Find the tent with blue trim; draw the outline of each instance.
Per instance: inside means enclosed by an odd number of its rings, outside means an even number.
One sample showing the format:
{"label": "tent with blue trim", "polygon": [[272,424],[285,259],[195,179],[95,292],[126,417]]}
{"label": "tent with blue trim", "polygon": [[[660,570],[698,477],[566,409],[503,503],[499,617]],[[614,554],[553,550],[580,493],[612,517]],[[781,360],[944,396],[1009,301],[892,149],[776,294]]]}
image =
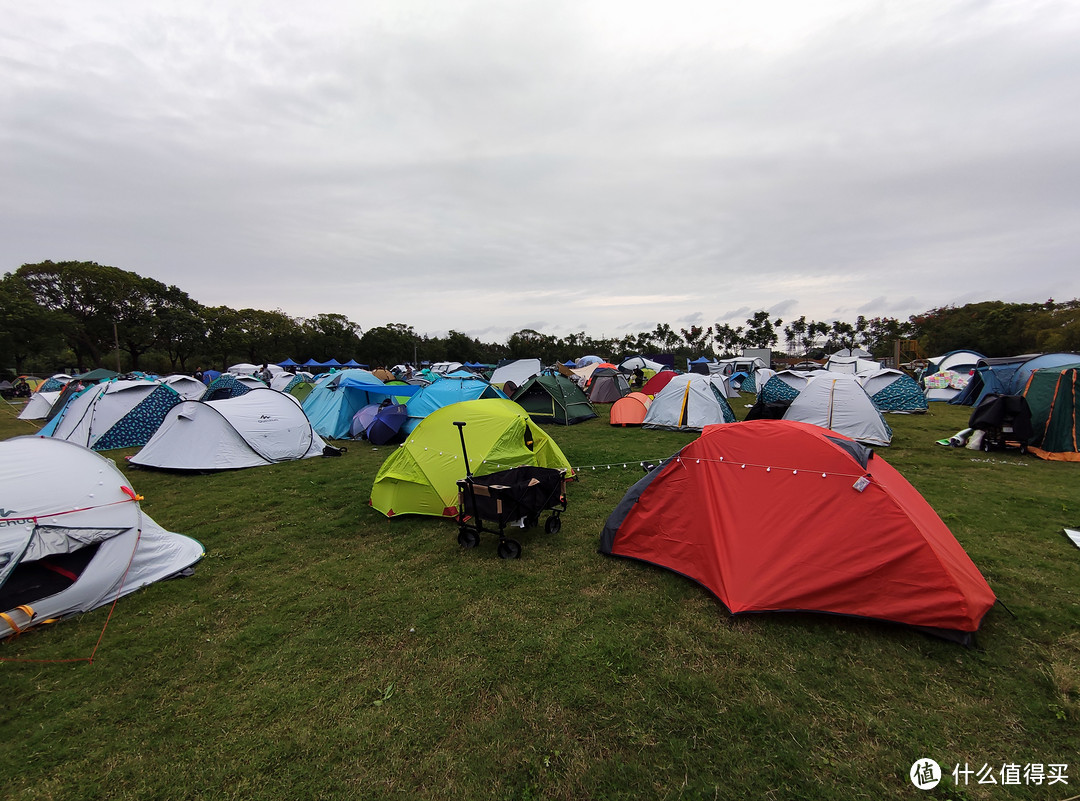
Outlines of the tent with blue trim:
{"label": "tent with blue trim", "polygon": [[147,381],[110,381],[91,386],[70,400],[61,412],[39,433],[79,444],[94,450],[104,450],[141,446],[148,442],[172,408],[182,402],[180,395],[168,385]]}
{"label": "tent with blue trim", "polygon": [[[220,374],[209,383],[205,391],[199,399],[203,401],[216,400],[240,396],[250,391],[253,387],[247,382],[233,375],[226,373]],[[263,386],[262,382],[257,382]]]}

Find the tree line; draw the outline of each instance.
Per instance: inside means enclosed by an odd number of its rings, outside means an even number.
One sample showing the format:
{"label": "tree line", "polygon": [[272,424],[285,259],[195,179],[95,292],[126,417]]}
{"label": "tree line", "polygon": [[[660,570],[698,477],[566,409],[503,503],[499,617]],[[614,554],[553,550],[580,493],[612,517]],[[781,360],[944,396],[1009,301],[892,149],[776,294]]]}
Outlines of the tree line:
{"label": "tree line", "polygon": [[125,270],[92,262],[45,262],[24,265],[0,279],[0,372],[49,372],[68,365],[83,371],[104,365],[119,371],[190,372],[199,367],[223,368],[240,361],[259,364],[291,357],[301,361],[355,358],[372,366],[424,361],[498,362],[503,359],[537,357],[547,364],[591,353],[614,359],[624,355],[667,353],[679,358],[739,356],[744,348],[769,348],[795,358],[818,358],[841,348],[863,347],[877,357],[891,356],[896,340],[916,341],[923,355],[938,355],[956,349],[971,349],[990,357],[1049,351],[1080,351],[1080,301],[1029,303],[991,301],[932,309],[905,319],[859,316],[853,321],[785,320],[757,310],[740,327],[725,323],[676,329],[664,322],[650,330],[613,338],[595,338],[583,331],[559,337],[529,329],[518,330],[501,343],[484,342],[452,329],[445,337],[420,334],[406,323],[387,323],[366,328],[342,314],[328,313],[297,319],[282,312],[201,305],[181,289]]}

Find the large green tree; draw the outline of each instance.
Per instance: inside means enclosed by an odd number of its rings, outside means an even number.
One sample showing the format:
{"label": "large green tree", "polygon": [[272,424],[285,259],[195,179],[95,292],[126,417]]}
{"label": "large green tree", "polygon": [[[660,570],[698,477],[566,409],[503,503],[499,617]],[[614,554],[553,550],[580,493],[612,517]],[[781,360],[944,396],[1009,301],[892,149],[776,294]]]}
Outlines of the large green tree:
{"label": "large green tree", "polygon": [[314,358],[320,361],[326,361],[332,358],[344,361],[356,358],[367,359],[363,352],[361,326],[342,314],[332,313],[322,313],[303,321],[302,332],[301,358]]}
{"label": "large green tree", "polygon": [[206,333],[205,344],[205,351],[214,366],[223,371],[234,361],[234,357],[246,351],[247,344],[239,324],[240,316],[238,311],[225,306],[204,308],[203,315]]}
{"label": "large green tree", "polygon": [[398,323],[393,323],[368,329],[359,339],[360,360],[372,366],[390,366],[417,361],[426,358],[421,349],[423,338],[409,325]]}
{"label": "large green tree", "polygon": [[185,296],[164,307],[158,312],[158,346],[167,355],[173,371],[189,372],[188,361],[205,350],[207,333],[206,311],[199,303]]}
{"label": "large green tree", "polygon": [[1027,323],[1046,308],[1046,304],[1025,304],[996,301],[986,301],[957,307],[945,307],[933,309],[910,320],[916,328],[921,349],[929,355],[941,355],[950,351],[962,349],[972,350],[989,357],[1010,356],[1039,350],[1038,337]]}
{"label": "large green tree", "polygon": [[73,322],[66,332],[66,338],[80,370],[85,369],[88,363],[95,367],[101,365],[105,356],[111,349],[123,313],[131,314],[132,308],[126,299],[139,292],[136,288],[141,279],[137,274],[90,262],[65,261],[57,263],[48,261],[37,264],[25,264],[15,274],[25,281],[36,302],[52,311],[61,312]]}
{"label": "large green tree", "polygon": [[744,336],[745,343],[748,347],[757,348],[769,348],[778,342],[777,329],[782,326],[783,320],[779,318],[773,320],[767,311],[759,310],[746,320],[746,330]]}
{"label": "large green tree", "polygon": [[0,342],[0,366],[12,366],[16,374],[23,374],[28,359],[64,347],[65,336],[72,324],[71,319],[61,312],[49,310],[37,302],[32,291],[21,276],[7,273],[0,281]]}

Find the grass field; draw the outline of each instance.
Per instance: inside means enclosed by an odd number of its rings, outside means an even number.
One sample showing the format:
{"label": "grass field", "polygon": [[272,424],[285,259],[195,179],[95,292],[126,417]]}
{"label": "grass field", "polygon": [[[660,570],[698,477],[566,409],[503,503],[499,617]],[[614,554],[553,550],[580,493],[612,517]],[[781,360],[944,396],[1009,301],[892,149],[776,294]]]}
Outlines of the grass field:
{"label": "grass field", "polygon": [[[935,404],[927,415],[890,417],[894,445],[878,451],[916,486],[944,519],[1003,602],[988,613],[973,650],[897,626],[809,614],[730,616],[708,592],[673,573],[596,554],[605,517],[640,474],[639,460],[668,457],[694,436],[609,427],[605,417],[569,428],[545,426],[583,476],[571,488],[560,534],[526,533],[520,561],[499,560],[490,535],[475,550],[460,550],[453,523],[429,518],[386,519],[367,505],[374,474],[390,450],[354,442],[344,456],[227,473],[181,476],[125,467],[122,452],[112,452],[158,524],[204,542],[208,553],[191,578],[156,584],[120,601],[93,664],[0,663],[0,797],[8,799],[693,799],[1067,798],[1080,795],[1080,552],[1065,540],[1061,528],[1080,524],[1080,467],[1009,453],[985,454],[933,444],[964,427],[969,410]],[[0,644],[2,657],[39,660],[85,657],[93,650],[108,611],[99,610]],[[1002,784],[1004,765],[1067,765],[1065,784]],[[915,789],[907,774],[918,758],[937,759],[947,776],[929,793]],[[997,784],[954,784],[951,771],[965,763],[974,771],[991,768]],[[35,431],[0,408],[0,439]]]}

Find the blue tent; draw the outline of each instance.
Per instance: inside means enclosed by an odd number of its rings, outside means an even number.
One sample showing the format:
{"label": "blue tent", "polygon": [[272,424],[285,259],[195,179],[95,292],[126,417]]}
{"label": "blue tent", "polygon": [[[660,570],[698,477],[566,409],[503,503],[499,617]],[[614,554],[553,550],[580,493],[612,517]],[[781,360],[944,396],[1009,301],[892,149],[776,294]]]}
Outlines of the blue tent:
{"label": "blue tent", "polygon": [[319,381],[304,401],[303,408],[316,432],[325,438],[340,439],[348,438],[353,417],[364,406],[380,403],[388,397],[408,396],[419,388],[408,385],[386,385],[369,371],[360,369],[345,369]]}
{"label": "blue tent", "polygon": [[1032,372],[1038,369],[1062,366],[1080,361],[1080,355],[1073,353],[1047,353],[1045,354],[1027,354],[1010,357],[980,359],[968,384],[950,403],[955,404],[978,406],[988,394],[1009,395],[1018,395],[1022,393]]}
{"label": "blue tent", "polygon": [[379,409],[374,418],[365,431],[368,441],[375,445],[383,445],[395,439],[407,418],[407,412],[405,404],[391,404]]}
{"label": "blue tent", "polygon": [[357,363],[355,359],[352,359],[340,366],[346,367],[367,369],[369,365]]}
{"label": "blue tent", "polygon": [[290,357],[285,360],[276,364],[282,367],[291,367],[302,366],[293,360]]}
{"label": "blue tent", "polygon": [[400,430],[406,434],[411,432],[425,416],[436,410],[457,402],[487,398],[499,398],[508,399],[505,393],[478,376],[449,376],[439,378],[429,385],[419,388],[406,404],[409,416]]}
{"label": "blue tent", "polygon": [[1032,374],[1036,370],[1061,367],[1065,365],[1080,362],[1080,354],[1072,353],[1049,353],[1034,357],[1020,366],[1013,375],[1007,394],[1022,394],[1026,387]]}
{"label": "blue tent", "polygon": [[702,356],[694,360],[688,360],[688,371],[706,375],[710,373],[708,365],[712,363],[708,358]]}

